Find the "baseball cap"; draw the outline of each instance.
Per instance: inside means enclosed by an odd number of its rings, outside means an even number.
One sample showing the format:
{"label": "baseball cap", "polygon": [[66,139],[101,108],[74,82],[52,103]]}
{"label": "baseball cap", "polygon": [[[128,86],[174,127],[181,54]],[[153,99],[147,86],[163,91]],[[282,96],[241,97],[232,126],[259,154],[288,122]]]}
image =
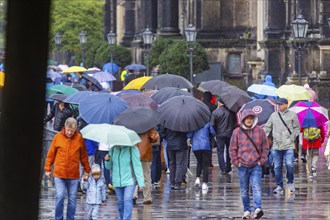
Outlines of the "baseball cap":
{"label": "baseball cap", "polygon": [[277,100],[277,104],[288,104],[288,100],[285,98],[279,98],[281,99]]}

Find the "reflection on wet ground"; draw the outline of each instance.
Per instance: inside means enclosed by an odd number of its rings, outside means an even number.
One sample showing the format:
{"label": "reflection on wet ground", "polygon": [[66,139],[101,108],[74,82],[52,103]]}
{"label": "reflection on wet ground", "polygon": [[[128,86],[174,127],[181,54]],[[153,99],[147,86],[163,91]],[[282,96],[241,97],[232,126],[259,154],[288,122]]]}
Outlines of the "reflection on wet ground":
{"label": "reflection on wet ground", "polygon": [[[133,210],[133,219],[240,219],[243,213],[242,203],[240,199],[240,193],[238,176],[235,169],[232,176],[220,176],[215,152],[213,152],[213,163],[216,167],[210,168],[209,189],[206,194],[202,194],[201,190],[195,189],[194,185],[195,177],[189,175],[188,187],[182,191],[176,191],[170,190],[168,178],[168,174],[162,174],[161,184],[158,186],[153,186],[153,204],[149,205],[144,205],[142,201],[142,193]],[[275,180],[272,175],[264,177],[262,181],[263,197],[263,203],[262,207],[265,213],[263,219],[330,219],[330,170],[327,170],[323,153],[325,148],[321,148],[318,166],[318,177],[313,181],[307,180],[306,165],[300,161],[295,166],[295,183],[296,191],[293,195],[287,191],[282,195],[274,196],[272,192],[275,186]],[[52,187],[46,192],[42,187],[40,197],[40,202],[39,219],[54,219],[55,207],[55,192]],[[117,208],[116,198],[114,194],[109,194],[107,205],[100,208],[100,219],[119,219],[119,214]],[[76,219],[87,219],[85,203],[85,195],[78,193]],[[196,160],[191,153],[191,171],[195,175]]]}

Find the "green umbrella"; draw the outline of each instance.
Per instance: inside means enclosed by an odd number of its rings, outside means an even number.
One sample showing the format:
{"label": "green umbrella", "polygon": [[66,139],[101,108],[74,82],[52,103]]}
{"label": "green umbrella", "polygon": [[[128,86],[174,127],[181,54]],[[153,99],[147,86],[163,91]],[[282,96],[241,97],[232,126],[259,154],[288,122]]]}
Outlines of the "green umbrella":
{"label": "green umbrella", "polygon": [[92,140],[97,142],[106,144],[111,145],[128,146],[132,146],[142,141],[136,132],[127,128],[123,126],[106,124],[89,124],[81,130],[80,131],[80,132],[84,138]]}
{"label": "green umbrella", "polygon": [[47,95],[56,94],[61,93],[59,94],[64,94],[68,96],[69,96],[75,93],[79,92],[80,91],[76,89],[69,86],[64,85],[60,84],[56,85],[53,85],[49,87],[46,89],[46,93]]}

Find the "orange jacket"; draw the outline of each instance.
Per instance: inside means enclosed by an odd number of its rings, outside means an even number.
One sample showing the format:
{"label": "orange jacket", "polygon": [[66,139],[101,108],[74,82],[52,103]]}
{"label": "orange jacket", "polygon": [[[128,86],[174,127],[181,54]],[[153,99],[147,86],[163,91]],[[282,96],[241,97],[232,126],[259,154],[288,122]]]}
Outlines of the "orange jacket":
{"label": "orange jacket", "polygon": [[65,134],[65,128],[63,128],[62,131],[55,135],[48,152],[45,163],[44,169],[46,172],[50,172],[54,163],[54,167],[53,176],[55,177],[67,179],[79,179],[80,177],[79,166],[81,161],[83,166],[86,173],[90,173],[90,167],[88,161],[88,155],[84,141],[80,133],[76,131],[74,135],[69,139]]}
{"label": "orange jacket", "polygon": [[151,143],[157,142],[158,138],[158,134],[156,130],[153,128],[142,134],[139,134],[139,136],[141,140],[142,141],[138,143],[137,146],[139,148],[140,154],[140,160],[143,161],[151,162],[152,160],[152,145]]}

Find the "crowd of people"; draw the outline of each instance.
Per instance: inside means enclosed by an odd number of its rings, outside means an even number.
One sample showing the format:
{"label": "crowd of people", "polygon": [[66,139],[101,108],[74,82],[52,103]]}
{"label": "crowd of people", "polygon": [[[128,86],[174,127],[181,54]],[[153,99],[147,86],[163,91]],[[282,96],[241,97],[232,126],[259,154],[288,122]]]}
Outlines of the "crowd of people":
{"label": "crowd of people", "polygon": [[[277,99],[278,111],[272,113],[267,122],[261,127],[257,125],[258,117],[253,111],[248,109],[243,111],[241,121],[238,126],[236,114],[228,109],[220,97],[214,98],[210,92],[204,92],[202,100],[208,107],[211,113],[210,120],[200,129],[189,132],[179,132],[164,127],[160,125],[140,134],[141,142],[134,146],[110,146],[104,143],[97,143],[84,140],[79,131],[83,126],[79,127],[77,121],[69,107],[62,102],[56,103],[49,114],[45,118],[45,122],[49,121],[54,117],[54,129],[58,131],[53,140],[48,152],[44,168],[46,176],[53,176],[55,181],[56,199],[55,219],[63,219],[64,199],[67,192],[68,198],[67,219],[74,219],[78,188],[87,193],[86,201],[89,219],[97,219],[100,206],[106,204],[106,192],[114,190],[117,198],[120,219],[131,219],[133,206],[137,203],[139,188],[143,193],[143,205],[152,204],[152,185],[159,184],[164,169],[168,173],[171,190],[177,191],[184,190],[187,183],[186,177],[190,167],[190,150],[194,154],[197,161],[196,176],[194,186],[201,189],[203,194],[208,192],[208,179],[209,168],[213,166],[212,159],[212,149],[216,148],[219,167],[219,175],[232,175],[233,170],[237,170],[240,186],[243,209],[243,219],[260,218],[265,214],[262,205],[261,180],[266,171],[265,167],[270,166],[274,173],[276,185],[273,190],[274,195],[282,195],[286,186],[290,193],[295,193],[294,176],[294,167],[295,155],[298,137],[302,136],[302,151],[306,149],[309,179],[317,178],[317,170],[318,150],[328,135],[323,127],[310,129],[301,128],[296,113],[288,109],[288,100],[284,98]],[[253,214],[250,205],[250,186],[253,194]],[[284,183],[282,171],[285,164],[287,184]],[[329,157],[330,141],[324,156]]]}

